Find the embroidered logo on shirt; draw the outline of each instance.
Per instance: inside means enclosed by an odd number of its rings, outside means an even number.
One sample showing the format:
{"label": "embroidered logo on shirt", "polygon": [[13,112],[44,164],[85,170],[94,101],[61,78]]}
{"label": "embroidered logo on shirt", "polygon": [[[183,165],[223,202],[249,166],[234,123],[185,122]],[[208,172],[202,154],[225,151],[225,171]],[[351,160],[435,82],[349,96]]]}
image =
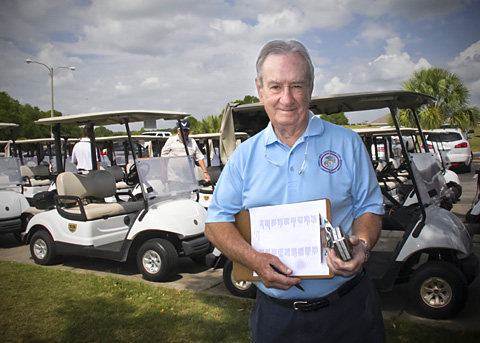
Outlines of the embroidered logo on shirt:
{"label": "embroidered logo on shirt", "polygon": [[342,164],[342,160],[341,156],[337,153],[333,151],[329,150],[322,153],[319,158],[318,163],[321,169],[326,172],[331,173],[335,173],[341,169]]}

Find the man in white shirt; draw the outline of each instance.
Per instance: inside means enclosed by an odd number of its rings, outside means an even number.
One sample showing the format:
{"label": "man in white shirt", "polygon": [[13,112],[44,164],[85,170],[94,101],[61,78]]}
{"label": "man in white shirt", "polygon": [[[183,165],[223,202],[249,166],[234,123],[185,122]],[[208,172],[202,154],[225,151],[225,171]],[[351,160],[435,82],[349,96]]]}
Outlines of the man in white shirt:
{"label": "man in white shirt", "polygon": [[[72,161],[76,166],[78,171],[89,171],[93,169],[92,164],[90,139],[88,138],[88,134],[87,127],[84,127],[84,133],[85,137],[81,138],[81,140],[74,145],[72,152]],[[97,160],[97,170],[98,168],[98,158]]]}

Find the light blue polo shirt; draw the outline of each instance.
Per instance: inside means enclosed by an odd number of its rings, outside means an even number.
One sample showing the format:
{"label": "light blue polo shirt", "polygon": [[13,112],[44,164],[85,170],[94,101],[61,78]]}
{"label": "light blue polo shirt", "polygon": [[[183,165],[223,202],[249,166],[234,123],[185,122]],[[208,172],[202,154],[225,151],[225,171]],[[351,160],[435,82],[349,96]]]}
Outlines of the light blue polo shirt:
{"label": "light blue polo shirt", "polygon": [[[353,131],[322,120],[310,113],[310,122],[305,132],[291,148],[279,141],[274,132],[271,123],[262,131],[244,142],[234,151],[219,178],[207,216],[207,222],[235,222],[234,215],[240,211],[256,207],[292,203],[327,198],[331,201],[332,224],[336,226],[340,225],[345,232],[351,235],[351,226],[354,219],[367,212],[383,215],[383,200],[370,158],[360,137]],[[301,280],[305,292],[294,287],[286,291],[266,287],[260,282],[256,282],[257,287],[269,296],[288,299],[307,299],[321,297],[336,289],[349,278],[336,276],[332,279]]]}

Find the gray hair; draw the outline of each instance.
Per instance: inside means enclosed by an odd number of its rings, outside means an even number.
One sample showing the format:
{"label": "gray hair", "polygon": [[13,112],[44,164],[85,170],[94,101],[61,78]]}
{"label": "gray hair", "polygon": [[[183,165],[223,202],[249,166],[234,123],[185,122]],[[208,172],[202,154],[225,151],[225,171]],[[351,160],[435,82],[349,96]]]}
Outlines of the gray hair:
{"label": "gray hair", "polygon": [[293,40],[286,41],[280,40],[274,40],[267,43],[261,50],[256,63],[257,78],[260,84],[263,85],[263,66],[265,61],[270,54],[283,55],[298,53],[304,61],[306,66],[306,72],[309,79],[310,84],[313,90],[314,78],[314,67],[312,62],[308,51],[305,46],[301,43],[297,41]]}

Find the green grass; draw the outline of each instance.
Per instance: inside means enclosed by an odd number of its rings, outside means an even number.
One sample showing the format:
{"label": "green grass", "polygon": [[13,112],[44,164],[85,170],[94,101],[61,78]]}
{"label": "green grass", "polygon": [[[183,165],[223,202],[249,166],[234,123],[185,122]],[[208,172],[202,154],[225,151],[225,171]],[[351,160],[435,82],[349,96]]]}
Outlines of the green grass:
{"label": "green grass", "polygon": [[[218,296],[210,296],[205,294],[153,286],[148,284],[109,277],[101,277],[90,274],[81,274],[45,267],[29,265],[12,262],[0,262],[0,290],[2,298],[0,305],[0,342],[69,342],[144,342],[250,342],[249,325],[249,316],[253,301],[246,299]],[[406,342],[439,343],[456,341],[461,342],[480,342],[480,333],[466,332],[456,332],[417,324],[386,320],[385,325],[387,336],[387,342]]]}
{"label": "green grass", "polygon": [[469,141],[470,142],[471,150],[474,151],[480,151],[480,128],[476,128],[473,133],[468,134],[473,138]]}

